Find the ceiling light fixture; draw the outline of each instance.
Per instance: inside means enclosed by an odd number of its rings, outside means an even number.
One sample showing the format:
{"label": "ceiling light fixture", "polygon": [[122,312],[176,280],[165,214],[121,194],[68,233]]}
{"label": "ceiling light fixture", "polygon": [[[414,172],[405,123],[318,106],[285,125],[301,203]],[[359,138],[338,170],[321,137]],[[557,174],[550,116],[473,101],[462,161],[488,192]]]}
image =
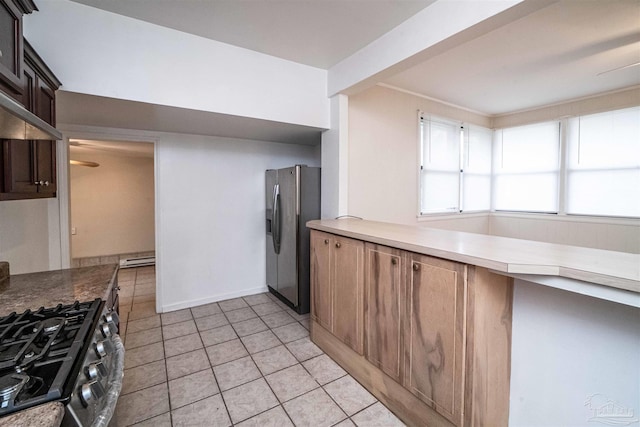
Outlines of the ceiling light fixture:
{"label": "ceiling light fixture", "polygon": [[99,163],[87,161],[71,160],[68,162],[72,165],[76,165],[90,167],[98,167],[99,165]]}

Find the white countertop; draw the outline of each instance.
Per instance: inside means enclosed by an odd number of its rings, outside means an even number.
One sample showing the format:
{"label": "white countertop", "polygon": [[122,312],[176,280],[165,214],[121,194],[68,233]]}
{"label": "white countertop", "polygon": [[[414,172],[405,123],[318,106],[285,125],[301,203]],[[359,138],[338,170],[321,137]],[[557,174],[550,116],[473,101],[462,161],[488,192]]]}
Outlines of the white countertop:
{"label": "white countertop", "polygon": [[306,223],[309,228],[419,253],[483,267],[499,272],[516,275],[557,276],[606,286],[640,294],[640,255],[635,254],[509,238],[487,235],[453,231],[348,218],[335,220],[317,220]]}

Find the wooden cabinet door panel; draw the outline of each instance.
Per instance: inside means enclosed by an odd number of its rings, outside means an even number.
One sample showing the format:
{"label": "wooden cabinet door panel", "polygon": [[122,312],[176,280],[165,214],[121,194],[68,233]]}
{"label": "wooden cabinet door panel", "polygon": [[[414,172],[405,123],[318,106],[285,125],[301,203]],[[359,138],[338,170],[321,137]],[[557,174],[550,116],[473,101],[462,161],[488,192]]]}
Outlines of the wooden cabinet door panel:
{"label": "wooden cabinet door panel", "polygon": [[311,302],[311,317],[322,326],[332,332],[332,308],[331,285],[331,247],[332,239],[331,235],[313,230],[311,230],[310,244]]}
{"label": "wooden cabinet door panel", "polygon": [[364,325],[365,355],[368,360],[396,381],[401,382],[401,304],[403,300],[406,259],[405,253],[399,250],[367,243],[365,249],[365,316]]}
{"label": "wooden cabinet door panel", "polygon": [[10,90],[18,94],[22,92],[21,81],[22,72],[23,54],[22,17],[22,13],[11,0],[0,0],[0,81]]}
{"label": "wooden cabinet door panel", "polygon": [[464,326],[465,266],[451,262],[413,254],[408,279],[405,336],[405,387],[419,398],[455,424],[461,425],[463,398]]}
{"label": "wooden cabinet door panel", "polygon": [[42,141],[34,141],[36,153],[37,173],[38,181],[42,181],[42,184],[38,185],[38,192],[42,193],[55,194],[57,189],[56,180],[56,141],[40,140]]}
{"label": "wooden cabinet door panel", "polygon": [[4,191],[8,193],[36,193],[39,187],[35,185],[35,166],[33,152],[34,149],[32,141],[4,140],[2,143],[3,147]]}
{"label": "wooden cabinet door panel", "polygon": [[334,236],[333,242],[331,264],[331,275],[333,287],[333,334],[343,342],[357,352],[363,355],[363,303],[364,267],[363,263],[364,255],[364,242],[338,236]]}

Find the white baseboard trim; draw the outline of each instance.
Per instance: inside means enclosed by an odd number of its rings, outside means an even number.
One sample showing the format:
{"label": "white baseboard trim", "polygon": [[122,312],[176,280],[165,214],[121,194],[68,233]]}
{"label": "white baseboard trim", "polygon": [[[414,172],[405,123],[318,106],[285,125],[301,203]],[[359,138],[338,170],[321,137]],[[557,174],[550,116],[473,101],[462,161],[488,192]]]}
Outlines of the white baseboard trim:
{"label": "white baseboard trim", "polygon": [[224,293],[197,299],[189,300],[157,307],[163,313],[174,311],[182,309],[195,307],[197,306],[230,299],[262,293],[268,292],[267,286],[244,289],[234,292]]}

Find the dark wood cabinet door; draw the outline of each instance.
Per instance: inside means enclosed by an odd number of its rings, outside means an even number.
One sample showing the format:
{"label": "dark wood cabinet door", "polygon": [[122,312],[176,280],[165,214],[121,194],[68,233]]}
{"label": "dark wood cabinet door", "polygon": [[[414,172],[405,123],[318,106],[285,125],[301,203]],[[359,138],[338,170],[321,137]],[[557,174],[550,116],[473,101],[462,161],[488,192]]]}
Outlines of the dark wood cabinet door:
{"label": "dark wood cabinet door", "polygon": [[56,177],[56,141],[41,140],[43,141],[34,141],[35,147],[35,155],[37,176],[39,184],[38,187],[38,192],[45,194],[55,195],[57,190]]}
{"label": "dark wood cabinet door", "polygon": [[3,146],[4,192],[14,194],[11,198],[19,198],[16,193],[29,194],[38,192],[38,187],[35,183],[34,145],[33,141],[3,140]]}
{"label": "dark wood cabinet door", "polygon": [[0,0],[0,85],[6,92],[18,94],[22,93],[22,86],[21,81],[22,75],[23,53],[22,18],[22,13],[14,3],[10,0]]}
{"label": "dark wood cabinet door", "polygon": [[395,380],[400,383],[402,378],[401,347],[402,340],[401,311],[404,291],[406,259],[406,253],[400,250],[373,244],[366,242],[365,251],[365,296],[364,321],[365,357],[373,364]]}

